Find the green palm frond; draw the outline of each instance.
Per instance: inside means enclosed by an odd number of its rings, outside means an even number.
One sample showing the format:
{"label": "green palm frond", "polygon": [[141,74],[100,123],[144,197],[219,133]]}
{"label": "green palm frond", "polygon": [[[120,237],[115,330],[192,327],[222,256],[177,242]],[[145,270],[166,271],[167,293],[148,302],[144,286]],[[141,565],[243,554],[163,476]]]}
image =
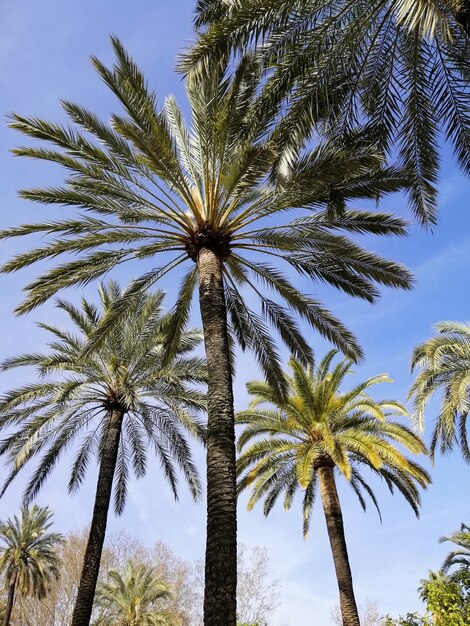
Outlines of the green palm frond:
{"label": "green palm frond", "polygon": [[263,96],[258,99],[258,107],[278,108],[283,114],[276,131],[283,148],[283,156],[277,163],[291,160],[314,132],[349,134],[359,120],[368,119],[378,149],[388,153],[397,148],[409,175],[411,209],[422,223],[432,225],[437,219],[436,187],[439,162],[438,138],[440,130],[452,144],[456,158],[465,174],[470,172],[470,113],[468,91],[470,48],[470,12],[462,0],[443,2],[436,0],[287,0],[253,0],[225,3],[208,0],[200,0],[196,9],[199,37],[194,47],[185,54],[180,63],[181,69],[190,75],[203,73],[210,63],[222,62],[235,52],[254,48],[265,69]]}
{"label": "green palm frond", "polygon": [[162,607],[161,603],[172,598],[169,584],[157,575],[154,569],[148,566],[129,563],[123,572],[111,569],[107,574],[107,581],[100,584],[97,591],[96,604],[99,614],[98,619],[94,622],[94,626],[180,626],[180,621],[176,615],[172,615]]}
{"label": "green palm frond", "polygon": [[0,523],[0,572],[8,584],[14,584],[21,595],[33,595],[41,599],[46,595],[52,582],[59,578],[59,557],[57,551],[64,540],[61,534],[50,532],[52,514],[49,509],[34,505],[30,507],[23,507],[19,515]]}
{"label": "green palm frond", "polygon": [[80,435],[80,443],[76,450],[69,481],[69,491],[75,491],[81,484],[93,457],[100,457],[111,414],[110,406],[118,402],[125,414],[115,476],[115,510],[121,514],[126,498],[128,482],[132,471],[139,478],[147,472],[149,450],[156,454],[173,491],[177,497],[177,473],[181,471],[195,499],[202,492],[187,440],[187,433],[203,441],[205,428],[196,415],[205,408],[204,394],[199,390],[207,377],[204,361],[190,353],[202,340],[200,331],[186,330],[185,320],[179,331],[179,341],[173,339],[172,358],[167,358],[168,314],[163,313],[163,293],[134,294],[124,320],[110,333],[101,331],[125,293],[116,282],[112,281],[99,287],[100,307],[83,299],[80,307],[59,299],[56,305],[68,315],[73,331],[65,330],[46,324],[39,325],[50,334],[49,350],[42,354],[27,354],[7,359],[1,365],[3,371],[31,365],[37,371],[38,381],[4,393],[0,403],[0,428],[7,433],[1,444],[0,452],[6,459],[10,471],[2,488],[2,493],[33,457],[39,460],[25,488],[24,497],[27,502],[36,495],[66,450],[75,446]]}
{"label": "green palm frond", "polygon": [[402,493],[418,515],[420,501],[419,488],[425,488],[431,479],[422,467],[403,454],[402,449],[416,455],[426,453],[426,446],[412,430],[387,416],[392,415],[407,415],[406,410],[401,404],[392,400],[377,401],[365,393],[371,386],[391,380],[385,375],[374,376],[356,385],[351,391],[341,391],[345,378],[351,371],[351,361],[346,359],[333,364],[336,351],[331,351],[315,366],[304,366],[292,357],[290,363],[293,375],[284,374],[288,393],[285,399],[279,398],[276,391],[268,381],[255,381],[248,383],[247,388],[253,399],[248,410],[238,413],[236,417],[237,424],[244,426],[237,443],[241,454],[238,460],[239,492],[250,488],[249,508],[253,507],[258,500],[264,500],[265,515],[269,513],[280,495],[284,493],[284,507],[290,508],[294,494],[299,487],[304,492],[303,515],[305,536],[307,532],[318,479],[318,470],[326,465],[335,467],[351,486],[364,510],[369,497],[380,515],[377,499],[363,472],[366,468],[383,479],[392,492],[395,488]]}
{"label": "green palm frond", "polygon": [[[16,149],[17,155],[57,163],[66,171],[62,186],[22,191],[22,196],[36,202],[74,207],[80,217],[12,227],[0,233],[2,239],[42,233],[44,245],[16,256],[3,266],[4,272],[13,272],[40,261],[53,262],[44,274],[26,286],[27,296],[17,312],[28,312],[67,286],[87,283],[132,260],[152,261],[148,270],[132,281],[102,322],[87,350],[98,347],[106,333],[117,327],[135,298],[178,268],[184,271],[178,301],[168,318],[165,358],[171,359],[188,316],[198,281],[193,263],[203,246],[218,253],[223,267],[232,334],[242,346],[253,350],[264,371],[282,391],[283,381],[272,326],[297,359],[307,364],[312,354],[298,330],[296,315],[355,361],[363,355],[355,337],[316,299],[303,295],[286,275],[293,270],[311,281],[325,283],[356,297],[376,302],[380,286],[408,289],[412,284],[411,274],[401,265],[374,255],[349,239],[349,234],[405,235],[405,222],[386,214],[349,209],[348,202],[360,199],[376,199],[407,186],[405,172],[385,164],[382,151],[370,142],[368,130],[351,131],[347,138],[332,137],[311,150],[299,149],[279,175],[271,175],[281,155],[281,134],[274,123],[281,103],[262,104],[260,88],[264,80],[256,54],[243,56],[238,66],[216,64],[209,72],[186,80],[192,123],[187,125],[173,97],[161,104],[120,42],[112,38],[116,62],[110,69],[94,57],[93,63],[100,76],[125,110],[106,123],[77,103],[62,102],[69,124],[59,124],[13,114],[11,126],[39,143]],[[96,321],[85,312],[69,311],[82,330]],[[245,303],[250,290],[258,303],[254,310]],[[272,299],[262,292],[272,291]]]}
{"label": "green palm frond", "polygon": [[408,395],[413,401],[413,419],[417,429],[424,430],[425,412],[428,404],[435,395],[439,394],[441,398],[438,414],[431,440],[430,452],[433,457],[438,446],[443,453],[452,450],[455,444],[459,445],[464,459],[470,463],[470,454],[468,442],[467,418],[469,409],[470,367],[470,324],[457,322],[441,322],[436,327],[437,335],[416,347],[412,355],[411,364],[412,370],[418,372]]}

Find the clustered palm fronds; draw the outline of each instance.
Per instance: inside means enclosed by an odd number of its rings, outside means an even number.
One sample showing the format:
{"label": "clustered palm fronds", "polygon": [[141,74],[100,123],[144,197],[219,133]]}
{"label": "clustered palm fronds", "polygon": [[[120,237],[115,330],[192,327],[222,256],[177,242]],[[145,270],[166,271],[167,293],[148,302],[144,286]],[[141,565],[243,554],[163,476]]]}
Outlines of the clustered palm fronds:
{"label": "clustered palm fronds", "polygon": [[452,143],[457,160],[465,174],[470,172],[470,114],[468,84],[470,73],[470,14],[465,0],[250,0],[227,2],[213,0],[198,0],[195,24],[201,31],[197,43],[180,64],[186,72],[196,72],[219,57],[224,58],[234,50],[256,44],[257,53],[270,74],[266,86],[266,95],[269,101],[288,100],[288,111],[282,122],[284,146],[289,154],[311,135],[313,128],[348,129],[364,116],[370,121],[376,141],[387,153],[397,146],[412,183],[410,197],[412,209],[422,222],[433,224],[436,220],[436,193],[440,132]]}
{"label": "clustered palm fronds", "polygon": [[181,626],[178,618],[163,610],[159,604],[163,600],[169,599],[171,595],[169,585],[157,575],[153,568],[145,565],[137,565],[130,562],[123,573],[116,570],[110,570],[107,574],[107,580],[98,587],[96,599],[96,606],[100,615],[93,626]]}
{"label": "clustered palm fronds", "polygon": [[3,625],[9,626],[12,612],[15,595],[18,593],[24,596],[31,595],[42,598],[47,594],[51,582],[58,579],[59,573],[59,558],[56,550],[65,539],[58,533],[50,532],[52,512],[48,509],[34,505],[30,508],[23,506],[19,515],[0,523],[0,572],[8,589],[7,599],[4,609]]}
{"label": "clustered palm fronds", "polygon": [[462,524],[460,530],[454,532],[450,535],[441,537],[439,541],[441,543],[449,541],[458,547],[450,552],[443,563],[442,570],[446,572],[452,567],[455,566],[464,567],[470,571],[470,528],[467,524]]}
{"label": "clustered palm fronds", "polygon": [[[242,347],[254,349],[265,375],[283,384],[275,346],[265,322],[272,323],[294,355],[306,362],[312,355],[290,312],[294,312],[354,359],[362,354],[356,340],[337,319],[316,300],[301,293],[278,267],[281,263],[308,279],[325,282],[354,296],[374,301],[378,295],[376,284],[408,288],[412,279],[405,268],[363,249],[347,237],[348,233],[404,235],[405,223],[387,214],[346,209],[348,201],[379,198],[408,184],[401,170],[384,164],[382,152],[374,148],[365,129],[352,131],[346,139],[331,139],[303,153],[283,172],[282,184],[269,183],[269,175],[279,154],[279,138],[270,128],[279,106],[259,107],[260,69],[254,57],[246,56],[232,76],[223,69],[186,82],[193,129],[187,128],[175,100],[169,96],[161,108],[140,71],[115,38],[116,65],[111,70],[93,58],[97,71],[122,104],[126,115],[112,115],[110,124],[103,123],[91,112],[71,102],[62,103],[72,125],[63,126],[34,118],[13,116],[12,127],[53,147],[22,147],[15,154],[60,164],[70,173],[63,187],[22,191],[21,196],[41,203],[73,206],[83,210],[79,218],[20,226],[3,231],[3,238],[40,233],[51,236],[45,246],[19,255],[4,265],[2,271],[13,272],[39,261],[73,253],[79,258],[57,265],[25,288],[29,295],[17,311],[28,312],[64,287],[89,281],[132,259],[163,259],[133,282],[121,306],[115,306],[114,318],[123,313],[132,294],[149,288],[181,264],[189,266],[182,281],[171,329],[175,339],[169,339],[169,350],[186,322],[197,281],[197,253],[202,247],[215,251],[223,263],[225,294],[232,333]],[[247,288],[261,301],[263,317],[250,308],[242,292]],[[266,287],[286,304],[281,304],[263,293]],[[296,219],[285,218],[294,209]]]}
{"label": "clustered palm fronds", "polygon": [[425,446],[421,439],[400,422],[390,419],[392,415],[407,415],[405,408],[394,400],[376,401],[365,391],[375,384],[391,381],[386,375],[375,376],[359,384],[349,391],[339,390],[345,377],[351,370],[351,362],[343,359],[330,370],[335,351],[327,354],[315,368],[305,368],[291,358],[292,375],[285,374],[289,392],[286,401],[280,401],[271,386],[265,382],[250,382],[248,389],[253,398],[249,409],[237,414],[237,423],[245,426],[238,441],[241,454],[238,465],[240,477],[239,492],[249,488],[252,492],[248,504],[250,509],[260,500],[264,500],[264,511],[267,516],[279,498],[284,492],[284,508],[289,509],[299,488],[303,489],[303,522],[304,536],[308,533],[312,509],[318,486],[318,469],[324,466],[334,467],[348,482],[365,510],[366,497],[370,497],[380,513],[375,495],[363,473],[365,468],[384,480],[391,492],[397,489],[407,500],[418,516],[420,502],[419,487],[425,488],[430,480],[425,470],[402,453],[396,445],[402,446],[414,454],[425,453]]}
{"label": "clustered palm fronds", "polygon": [[470,395],[470,324],[457,322],[442,322],[436,325],[437,335],[417,346],[413,353],[411,363],[413,370],[419,370],[409,394],[414,406],[413,417],[417,428],[424,430],[424,411],[435,394],[441,393],[441,401],[430,444],[430,452],[433,457],[438,445],[442,453],[450,451],[457,442],[459,445],[464,459],[470,463],[470,450],[468,442],[467,424]]}
{"label": "clustered palm fronds", "polygon": [[84,298],[80,308],[67,301],[57,300],[58,307],[66,313],[75,330],[67,331],[43,322],[38,325],[52,335],[48,352],[41,354],[25,354],[7,359],[1,365],[3,371],[28,366],[35,368],[39,380],[4,393],[0,403],[0,429],[9,431],[0,445],[0,454],[5,455],[11,469],[2,489],[2,493],[30,460],[41,457],[26,487],[24,496],[27,502],[35,496],[63,453],[82,435],[70,474],[69,490],[74,491],[81,485],[93,454],[100,457],[113,405],[120,405],[124,414],[123,432],[119,443],[114,500],[116,512],[121,513],[125,504],[129,474],[133,470],[138,477],[145,475],[148,463],[148,451],[153,450],[175,495],[177,491],[177,468],[181,469],[195,498],[200,494],[200,487],[184,431],[201,438],[203,434],[202,426],[191,412],[202,410],[205,406],[204,395],[193,386],[207,380],[203,359],[187,354],[202,341],[199,331],[189,331],[183,334],[175,359],[167,365],[162,362],[166,320],[162,313],[163,293],[157,293],[134,300],[125,320],[97,346],[90,347],[90,343],[122,292],[116,282],[110,282],[99,289],[102,310]]}

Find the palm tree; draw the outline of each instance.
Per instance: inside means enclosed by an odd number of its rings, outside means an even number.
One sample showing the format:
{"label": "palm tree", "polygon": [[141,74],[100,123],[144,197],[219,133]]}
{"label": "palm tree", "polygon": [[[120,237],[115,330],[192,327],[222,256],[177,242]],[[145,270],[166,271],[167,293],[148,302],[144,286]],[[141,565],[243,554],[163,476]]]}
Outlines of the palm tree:
{"label": "palm tree", "polygon": [[358,384],[349,391],[340,391],[345,376],[351,372],[351,361],[344,359],[329,369],[336,353],[332,350],[324,357],[316,368],[302,366],[296,359],[291,359],[292,376],[284,374],[289,391],[286,400],[280,400],[269,382],[251,382],[246,386],[253,397],[248,410],[237,414],[237,423],[245,426],[237,444],[242,452],[238,461],[239,493],[251,486],[252,491],[248,504],[250,510],[258,500],[264,499],[264,514],[268,515],[281,493],[285,492],[284,507],[289,510],[298,487],[303,488],[303,529],[305,537],[308,532],[312,507],[319,487],[338,583],[342,618],[344,626],[359,626],[359,621],[344,531],[341,507],[336,486],[335,473],[345,478],[356,494],[364,510],[366,506],[365,496],[369,496],[379,511],[375,495],[362,473],[364,467],[384,479],[392,494],[395,487],[403,494],[417,515],[420,502],[418,486],[425,488],[431,480],[425,470],[400,452],[395,444],[399,444],[415,454],[426,452],[422,440],[401,424],[388,418],[391,414],[406,415],[405,407],[392,400],[376,401],[365,392],[377,383],[391,382],[386,375],[376,376]]}
{"label": "palm tree", "polygon": [[[352,295],[374,302],[378,295],[377,284],[409,289],[411,278],[406,269],[361,248],[346,236],[347,232],[383,235],[404,235],[404,222],[385,214],[349,209],[346,204],[353,199],[375,199],[402,188],[406,181],[398,169],[384,166],[382,155],[371,147],[366,132],[353,132],[347,140],[331,140],[302,153],[278,184],[268,178],[276,158],[277,139],[271,135],[271,122],[278,110],[257,106],[260,71],[255,58],[245,57],[234,72],[218,68],[186,82],[193,127],[187,129],[181,112],[172,96],[160,108],[144,77],[117,39],[112,39],[117,61],[110,70],[96,58],[92,60],[100,75],[124,107],[124,114],[112,116],[108,125],[78,104],[63,103],[72,127],[14,115],[12,126],[29,136],[53,145],[19,148],[16,154],[58,163],[71,173],[62,187],[23,191],[22,196],[42,203],[72,206],[83,210],[81,217],[14,227],[2,233],[3,238],[38,233],[51,237],[43,247],[21,254],[3,266],[3,271],[13,272],[36,262],[74,253],[77,258],[58,264],[28,286],[29,297],[17,310],[24,313],[44,302],[63,287],[85,283],[132,259],[154,260],[109,312],[102,331],[116,326],[134,297],[167,275],[186,265],[166,341],[165,359],[171,356],[189,314],[194,292],[198,290],[208,369],[207,501],[208,515],[206,555],[205,626],[236,625],[236,479],[232,376],[232,344],[253,350],[268,380],[283,394],[285,382],[269,323],[275,327],[291,352],[304,363],[312,357],[293,315],[297,314],[352,358],[360,358],[361,350],[345,327],[315,299],[302,294],[278,268],[279,263],[304,278],[325,282]],[[247,306],[247,289],[261,305],[261,313]],[[266,287],[275,294],[274,298],[263,294]]]}
{"label": "palm tree", "polygon": [[113,485],[115,512],[120,515],[125,504],[129,474],[133,470],[137,478],[145,475],[148,463],[148,450],[154,450],[173,493],[177,497],[177,467],[181,469],[195,500],[200,494],[200,485],[183,430],[202,437],[202,427],[187,411],[203,409],[205,405],[204,395],[187,384],[205,382],[206,372],[202,359],[187,354],[202,340],[196,331],[182,332],[174,359],[166,365],[162,362],[164,335],[168,318],[160,314],[164,294],[140,295],[127,310],[127,316],[97,347],[89,348],[88,344],[122,295],[118,284],[100,285],[101,311],[92,303],[82,298],[81,309],[66,301],[59,300],[57,305],[67,313],[77,332],[66,331],[47,324],[39,324],[53,336],[46,354],[26,354],[8,359],[1,366],[3,370],[26,366],[35,366],[40,380],[6,393],[0,403],[0,429],[9,429],[0,446],[0,454],[6,455],[11,469],[3,488],[2,493],[31,458],[41,457],[25,491],[26,502],[35,496],[65,450],[81,435],[80,443],[71,472],[68,491],[73,492],[82,483],[92,455],[97,455],[99,470],[93,514],[72,621],[73,626],[89,623],[98,575]]}
{"label": "palm tree", "polygon": [[93,626],[179,626],[179,621],[173,616],[168,613],[157,608],[159,601],[171,598],[169,585],[157,576],[153,568],[148,566],[129,563],[122,576],[117,570],[112,570],[107,573],[108,582],[100,584],[97,592],[96,605],[101,613]]}
{"label": "palm tree", "polygon": [[293,152],[326,119],[328,129],[348,128],[364,116],[370,120],[377,142],[388,153],[397,147],[411,178],[412,186],[410,197],[412,209],[422,222],[432,225],[436,220],[436,186],[439,163],[440,132],[452,143],[456,157],[464,173],[470,173],[470,116],[468,87],[470,74],[470,13],[467,0],[280,0],[239,0],[232,2],[217,0],[198,0],[195,20],[200,36],[195,46],[183,59],[181,66],[186,73],[215,62],[214,58],[226,56],[230,51],[259,44],[257,51],[269,73],[266,92],[274,100],[287,98],[290,110],[281,124],[286,151]]}
{"label": "palm tree", "polygon": [[34,595],[41,598],[47,595],[50,582],[59,578],[59,561],[56,548],[64,541],[62,535],[50,532],[52,513],[49,509],[34,505],[30,508],[23,506],[19,517],[15,515],[12,519],[0,523],[0,570],[8,587],[8,592],[4,615],[3,626],[9,626],[16,592],[24,595]]}
{"label": "palm tree", "polygon": [[460,531],[455,531],[449,536],[444,536],[439,539],[440,544],[441,543],[449,541],[453,543],[457,546],[457,549],[451,551],[446,558],[442,567],[443,572],[447,572],[452,567],[456,565],[467,568],[470,572],[470,527],[462,523]]}
{"label": "palm tree", "polygon": [[452,450],[454,444],[458,443],[465,461],[470,463],[470,451],[467,432],[467,420],[470,396],[470,323],[442,322],[436,325],[437,335],[417,346],[412,354],[411,365],[412,371],[420,370],[410,390],[409,397],[413,399],[413,418],[417,427],[423,431],[425,422],[425,410],[430,400],[436,393],[441,392],[442,397],[431,440],[430,453],[433,458],[438,444],[442,453]]}

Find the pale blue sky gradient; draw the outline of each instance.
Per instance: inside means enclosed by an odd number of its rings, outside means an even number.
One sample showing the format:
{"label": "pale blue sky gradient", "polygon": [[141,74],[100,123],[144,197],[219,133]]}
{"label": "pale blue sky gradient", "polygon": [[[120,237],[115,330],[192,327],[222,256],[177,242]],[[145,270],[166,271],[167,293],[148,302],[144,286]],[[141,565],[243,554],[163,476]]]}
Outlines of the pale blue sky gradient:
{"label": "pale blue sky gradient", "polygon": [[[38,206],[16,198],[19,188],[61,181],[62,175],[54,166],[14,158],[8,151],[25,140],[6,127],[6,114],[11,111],[62,121],[59,99],[76,101],[107,118],[115,104],[89,63],[90,53],[110,62],[109,33],[118,35],[162,97],[173,92],[181,104],[185,100],[182,79],[173,70],[177,53],[192,37],[192,0],[138,0],[132,3],[119,0],[42,0],[4,1],[2,8],[2,35],[0,39],[0,227],[49,218],[59,219],[62,209]],[[404,402],[411,379],[408,366],[411,349],[431,334],[433,324],[443,319],[468,320],[470,273],[469,184],[457,170],[447,150],[440,182],[440,224],[431,235],[413,224],[410,238],[398,240],[365,239],[365,243],[372,249],[407,264],[416,274],[416,288],[407,294],[387,290],[378,305],[356,302],[330,289],[300,282],[299,286],[321,298],[358,336],[366,352],[366,364],[356,370],[361,378],[381,372],[389,373],[395,382],[376,392],[378,397],[393,397]],[[347,536],[358,601],[376,600],[385,614],[418,610],[416,588],[428,569],[440,566],[447,548],[436,540],[470,519],[468,500],[470,470],[456,454],[445,458],[438,457],[432,472],[434,483],[423,498],[422,517],[418,522],[402,498],[392,498],[379,483],[377,489],[383,512],[382,526],[372,507],[365,515],[349,488],[341,486]],[[282,603],[271,626],[328,626],[330,609],[337,603],[336,581],[321,508],[315,508],[309,542],[302,540],[300,511],[295,507],[288,513],[277,507],[266,521],[260,508],[248,514],[245,496],[240,502],[239,539],[249,545],[267,545],[271,553],[273,576],[281,581]],[[127,508],[121,518],[110,517],[110,531],[123,529],[149,543],[162,539],[184,558],[195,559],[203,555],[205,530],[205,505],[193,505],[182,484],[180,501],[175,504],[156,467],[151,468],[146,479],[132,483]],[[40,271],[38,266],[11,276],[0,276],[1,359],[19,352],[42,349],[47,336],[34,325],[36,321],[62,321],[62,316],[50,303],[23,318],[14,317],[12,311],[21,299],[21,288]],[[65,491],[70,458],[64,460],[42,491],[38,501],[54,508],[58,530],[66,531],[84,526],[90,518],[96,473],[92,468],[80,493],[72,498]],[[238,409],[246,403],[245,382],[259,374],[251,356],[246,354],[239,359],[235,386]],[[0,501],[0,519],[12,514],[20,504],[21,480]],[[0,253],[1,260],[33,244],[32,240],[3,242]],[[384,201],[382,207],[408,217],[405,200],[399,194]],[[24,381],[17,372],[0,377],[1,391]],[[145,267],[135,265],[114,274],[123,284]],[[328,348],[324,341],[310,331],[306,334],[319,354]],[[174,280],[161,286],[169,292],[168,304],[174,291]],[[198,463],[203,470],[204,451],[196,449]],[[435,416],[430,409],[426,437]],[[68,298],[79,297],[79,290],[69,290]],[[95,286],[85,289],[93,297]]]}

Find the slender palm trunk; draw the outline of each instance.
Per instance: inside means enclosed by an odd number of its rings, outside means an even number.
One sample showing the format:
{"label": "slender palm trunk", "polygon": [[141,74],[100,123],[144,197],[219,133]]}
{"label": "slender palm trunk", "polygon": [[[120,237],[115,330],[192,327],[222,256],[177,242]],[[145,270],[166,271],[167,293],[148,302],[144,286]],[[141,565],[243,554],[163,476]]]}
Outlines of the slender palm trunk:
{"label": "slender palm trunk", "polygon": [[102,453],[99,471],[93,514],[88,541],[85,553],[81,576],[72,617],[72,626],[89,626],[91,617],[103,546],[105,537],[108,513],[117,458],[122,427],[124,413],[120,407],[112,411],[110,418],[107,434]]}
{"label": "slender palm trunk", "polygon": [[199,252],[197,262],[200,304],[208,371],[208,422],[207,445],[207,529],[205,571],[204,626],[236,626],[237,544],[235,440],[232,376],[227,330],[227,324],[221,260],[211,249],[203,248]]}
{"label": "slender palm trunk", "polygon": [[13,579],[9,584],[7,600],[5,611],[4,621],[3,622],[3,626],[9,626],[12,612],[13,608],[16,588],[16,582],[17,576],[15,572]]}
{"label": "slender palm trunk", "polygon": [[353,584],[347,549],[341,507],[337,491],[332,467],[328,466],[318,468],[318,474],[323,507],[335,568],[340,597],[340,608],[344,626],[360,626],[357,607],[354,595]]}

